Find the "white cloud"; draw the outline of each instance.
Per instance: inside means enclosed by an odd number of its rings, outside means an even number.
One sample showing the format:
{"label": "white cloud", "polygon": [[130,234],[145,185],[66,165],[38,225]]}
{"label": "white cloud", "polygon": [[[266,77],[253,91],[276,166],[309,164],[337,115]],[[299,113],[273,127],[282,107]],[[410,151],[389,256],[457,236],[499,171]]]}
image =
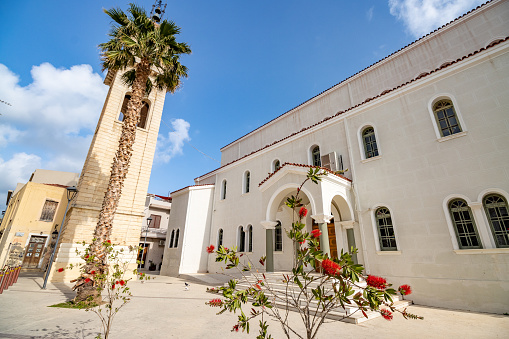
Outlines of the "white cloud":
{"label": "white cloud", "polygon": [[156,160],[160,161],[164,163],[169,163],[170,159],[179,154],[183,154],[183,146],[185,141],[190,141],[189,133],[190,123],[182,119],[176,119],[171,122],[173,131],[169,132],[166,138],[161,133],[158,137],[157,147],[156,152]]}
{"label": "white cloud", "polygon": [[[13,189],[18,181],[26,182],[31,174],[37,167],[65,171],[80,172],[88,150],[108,89],[103,83],[102,75],[93,72],[91,65],[76,65],[68,69],[55,67],[47,62],[37,66],[33,66],[31,70],[32,82],[24,87],[19,84],[19,76],[15,74],[4,65],[0,63],[0,91],[2,100],[9,102],[12,106],[2,105],[0,120],[0,147],[7,151],[2,156],[0,172],[0,195],[7,189]],[[18,171],[15,166],[22,166]]]}
{"label": "white cloud", "polygon": [[0,206],[4,206],[6,199],[6,194],[8,190],[14,190],[17,183],[24,183],[28,181],[32,172],[41,167],[41,158],[38,156],[33,154],[17,153],[12,156],[12,158],[6,161],[0,157]]}
{"label": "white cloud", "polygon": [[441,26],[451,21],[470,10],[486,1],[487,0],[389,0],[390,13],[394,16],[403,21],[409,32],[417,38],[421,37]]}
{"label": "white cloud", "polygon": [[369,8],[368,12],[367,10],[366,16],[369,22],[370,21],[371,21],[373,17],[374,9],[375,6],[371,6],[373,7]]}

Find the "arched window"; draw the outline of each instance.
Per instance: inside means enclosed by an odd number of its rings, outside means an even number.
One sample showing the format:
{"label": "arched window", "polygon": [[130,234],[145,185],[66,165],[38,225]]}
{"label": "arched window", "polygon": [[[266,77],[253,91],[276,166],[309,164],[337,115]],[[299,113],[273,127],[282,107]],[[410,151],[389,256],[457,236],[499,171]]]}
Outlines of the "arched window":
{"label": "arched window", "polygon": [[313,167],[314,166],[321,166],[321,163],[320,150],[319,146],[314,146],[311,152],[311,158]]}
{"label": "arched window", "polygon": [[218,233],[217,246],[218,250],[223,244],[223,229],[219,229]]}
{"label": "arched window", "polygon": [[[140,119],[136,127],[143,128],[143,130],[146,126],[147,116],[148,118],[149,105],[147,102],[143,101],[143,105],[141,109],[140,115]],[[119,117],[119,121],[124,121],[125,115],[125,114],[127,110],[128,103],[131,98],[131,96],[129,95],[125,95],[121,110]]]}
{"label": "arched window", "polygon": [[443,99],[436,102],[433,106],[433,111],[438,127],[441,136],[444,137],[458,133],[462,131],[461,127],[454,108],[452,101],[447,99]]}
{"label": "arched window", "polygon": [[179,229],[177,229],[176,232],[175,236],[175,240],[174,247],[176,248],[178,247],[179,235]]}
{"label": "arched window", "polygon": [[366,159],[378,156],[379,154],[376,140],[374,128],[370,126],[367,126],[362,132],[362,139],[364,147],[365,155]]}
{"label": "arched window", "polygon": [[280,221],[277,221],[277,225],[275,226],[274,239],[275,242],[274,251],[282,251],[283,249],[282,227],[282,226]]}
{"label": "arched window", "polygon": [[249,193],[250,191],[250,172],[248,171],[246,171],[244,175],[244,186],[243,193]]}
{"label": "arched window", "polygon": [[169,248],[173,248],[173,244],[175,235],[175,230],[172,230],[169,244]]}
{"label": "arched window", "polygon": [[380,246],[381,251],[396,251],[397,247],[395,235],[392,218],[389,209],[385,207],[381,207],[376,210],[375,214]]}
{"label": "arched window", "polygon": [[226,198],[227,182],[226,180],[223,180],[221,188],[221,200],[224,200]]}
{"label": "arched window", "polygon": [[248,225],[248,252],[252,252],[253,250],[253,229],[252,225]]}
{"label": "arched window", "polygon": [[237,244],[238,252],[245,252],[245,239],[246,233],[243,228],[243,226],[240,226],[238,229],[238,242]]}
{"label": "arched window", "polygon": [[281,166],[280,161],[281,160],[277,159],[273,161],[272,171],[274,172],[278,170]]}
{"label": "arched window", "polygon": [[467,249],[482,248],[480,240],[470,207],[468,205],[463,199],[454,199],[449,204],[449,210],[458,242],[459,248],[462,249]]}
{"label": "arched window", "polygon": [[485,196],[483,200],[483,204],[485,209],[486,215],[489,221],[495,242],[497,247],[509,247],[509,210],[507,201],[501,195],[497,194],[490,194]]}

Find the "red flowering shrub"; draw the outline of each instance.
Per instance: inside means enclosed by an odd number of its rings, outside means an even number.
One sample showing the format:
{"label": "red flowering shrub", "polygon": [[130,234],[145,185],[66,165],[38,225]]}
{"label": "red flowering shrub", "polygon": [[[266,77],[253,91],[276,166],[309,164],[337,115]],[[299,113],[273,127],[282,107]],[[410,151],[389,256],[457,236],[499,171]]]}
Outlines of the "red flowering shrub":
{"label": "red flowering shrub", "polygon": [[60,268],[56,271],[61,272],[65,271],[64,270],[63,268]]}
{"label": "red flowering shrub", "polygon": [[84,283],[87,283],[91,281],[91,279],[90,278],[86,278],[84,281],[86,282]]}
{"label": "red flowering shrub", "polygon": [[96,273],[95,269],[94,271],[91,271],[90,274],[95,275]]}
{"label": "red flowering shrub", "polygon": [[304,206],[302,206],[299,211],[299,215],[301,219],[302,218],[306,216],[308,211],[307,210]]}
{"label": "red flowering shrub", "polygon": [[311,235],[315,238],[317,238],[321,235],[321,231],[319,229],[315,229],[311,231]]}
{"label": "red flowering shrub", "polygon": [[112,284],[111,290],[112,288],[112,291],[115,287],[115,284]]}
{"label": "red flowering shrub", "polygon": [[213,245],[211,245],[206,248],[206,249],[209,254],[214,252],[215,246]]}
{"label": "red flowering shrub", "polygon": [[401,294],[402,295],[408,295],[412,293],[411,287],[408,285],[406,284],[399,286],[398,290]]}
{"label": "red flowering shrub", "polygon": [[328,259],[325,259],[321,264],[325,274],[332,276],[338,275],[340,274],[341,266],[333,261]]}
{"label": "red flowering shrub", "polygon": [[217,298],[216,298],[214,299],[213,299],[206,303],[207,304],[211,306],[212,307],[221,307],[223,305],[223,301],[221,299]]}
{"label": "red flowering shrub", "polygon": [[381,277],[370,275],[369,274],[366,280],[367,285],[378,289],[381,290],[385,290],[385,287],[386,289],[388,285],[386,279],[385,279]]}
{"label": "red flowering shrub", "polygon": [[393,315],[392,312],[386,309],[382,309],[381,311],[380,309],[380,314],[381,314],[383,318],[389,321],[393,319]]}
{"label": "red flowering shrub", "polygon": [[124,280],[120,280],[119,283],[122,287],[125,283],[125,281]]}
{"label": "red flowering shrub", "polygon": [[107,240],[106,242],[110,244],[111,244],[111,240]]}

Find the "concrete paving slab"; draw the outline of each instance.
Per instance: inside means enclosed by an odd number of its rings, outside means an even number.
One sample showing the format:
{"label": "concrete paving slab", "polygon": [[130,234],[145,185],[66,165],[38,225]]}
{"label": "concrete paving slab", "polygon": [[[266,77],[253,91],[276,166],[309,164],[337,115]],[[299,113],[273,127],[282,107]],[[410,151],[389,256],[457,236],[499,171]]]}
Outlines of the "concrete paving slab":
{"label": "concrete paving slab", "polygon": [[[256,322],[252,324],[251,334],[230,332],[236,321],[236,316],[231,314],[215,315],[218,309],[207,307],[204,303],[215,296],[205,292],[207,285],[203,278],[199,283],[180,278],[157,276],[156,279],[143,283],[136,281],[129,282],[133,295],[132,301],[120,311],[114,321],[110,339],[134,338],[257,338]],[[100,329],[100,321],[94,313],[81,310],[51,308],[47,306],[66,301],[73,296],[70,284],[49,284],[47,290],[40,290],[43,281],[40,275],[23,274],[16,283],[0,296],[0,338],[94,338]],[[358,325],[339,322],[331,322],[324,324],[317,337],[322,338],[492,338],[509,338],[509,316],[449,310],[418,306],[411,306],[408,311],[424,316],[425,320],[405,320],[398,315],[390,322],[380,318]],[[285,337],[280,327],[275,321],[269,320],[269,329],[274,338],[281,338]],[[289,318],[299,331],[303,331],[299,316],[291,312]],[[189,291],[184,291],[184,280],[191,284]],[[212,276],[204,279],[215,282],[220,278]]]}

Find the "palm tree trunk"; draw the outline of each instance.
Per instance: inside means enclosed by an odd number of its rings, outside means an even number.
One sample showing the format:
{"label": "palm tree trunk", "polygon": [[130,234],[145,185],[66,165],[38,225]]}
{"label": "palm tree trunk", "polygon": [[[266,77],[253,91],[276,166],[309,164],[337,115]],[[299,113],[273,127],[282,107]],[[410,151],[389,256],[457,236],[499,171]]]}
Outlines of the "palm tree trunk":
{"label": "palm tree trunk", "polygon": [[123,185],[128,172],[134,142],[136,134],[136,128],[139,121],[143,98],[145,94],[147,80],[150,73],[150,62],[146,59],[142,59],[136,66],[136,78],[132,86],[132,96],[128,103],[127,109],[123,123],[118,148],[113,161],[110,177],[95,231],[93,241],[90,247],[89,255],[93,258],[92,262],[88,263],[78,279],[74,288],[78,292],[75,298],[75,302],[87,300],[97,302],[101,300],[100,292],[97,289],[97,284],[93,285],[93,281],[85,282],[86,277],[93,279],[89,272],[94,271],[98,274],[106,274],[108,269],[107,262],[107,255],[104,243],[108,241],[110,237],[112,229],[112,224],[122,192]]}

